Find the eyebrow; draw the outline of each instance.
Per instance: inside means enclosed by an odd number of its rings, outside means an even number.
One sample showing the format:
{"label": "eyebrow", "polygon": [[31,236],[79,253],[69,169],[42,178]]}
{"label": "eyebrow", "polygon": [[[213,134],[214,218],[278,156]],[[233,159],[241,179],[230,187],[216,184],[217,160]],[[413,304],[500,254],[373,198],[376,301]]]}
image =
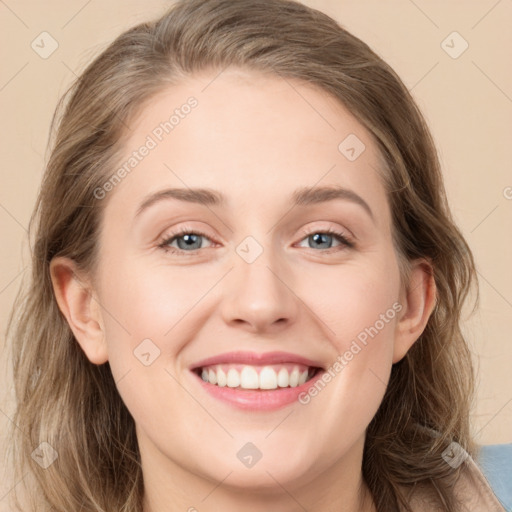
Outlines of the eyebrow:
{"label": "eyebrow", "polygon": [[[186,202],[193,203],[202,204],[206,206],[224,206],[228,203],[226,196],[216,190],[208,188],[169,188],[154,193],[145,198],[137,210],[135,218],[151,206],[163,200],[174,199]],[[358,205],[363,208],[373,221],[375,221],[374,215],[369,205],[363,198],[353,191],[340,186],[332,185],[333,186],[315,187],[306,187],[300,188],[294,191],[291,196],[291,203],[295,206],[304,206],[316,204],[338,199],[348,201]]]}

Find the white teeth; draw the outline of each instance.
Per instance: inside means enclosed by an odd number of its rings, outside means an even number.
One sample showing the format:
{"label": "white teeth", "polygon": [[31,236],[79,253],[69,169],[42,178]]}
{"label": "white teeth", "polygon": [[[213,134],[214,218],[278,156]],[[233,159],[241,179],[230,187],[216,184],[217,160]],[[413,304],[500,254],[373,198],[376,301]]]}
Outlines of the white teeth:
{"label": "white teeth", "polygon": [[277,384],[281,387],[288,387],[289,383],[289,375],[288,371],[284,368],[282,368],[279,372],[277,376]]}
{"label": "white teeth", "polygon": [[267,366],[262,369],[260,373],[260,389],[277,389],[277,376],[275,370],[272,368]]}
{"label": "white teeth", "polygon": [[234,388],[239,386],[240,384],[240,376],[239,372],[232,368],[228,371],[227,378],[227,386],[230,387]]}
{"label": "white teeth", "polygon": [[227,377],[224,371],[220,368],[219,368],[216,373],[217,377],[217,385],[221,387],[225,387],[227,384]]}
{"label": "white teeth", "polygon": [[289,383],[291,387],[295,387],[298,386],[299,380],[299,372],[297,368],[293,368],[295,369],[291,372],[289,379]]}
{"label": "white teeth", "polygon": [[230,368],[226,374],[223,370],[220,365],[209,368],[202,370],[201,376],[204,381],[222,387],[227,386],[231,388],[254,389],[261,389],[268,390],[289,387],[296,387],[305,383],[308,379],[309,372],[308,369],[301,372],[298,367],[294,367],[290,373],[287,368],[283,367],[276,373],[275,369],[269,365],[262,368],[259,374],[254,367],[247,365],[243,367],[241,372],[234,368]]}
{"label": "white teeth", "polygon": [[242,371],[240,380],[242,388],[247,389],[259,389],[259,378],[258,374],[254,368],[249,366],[245,366]]}

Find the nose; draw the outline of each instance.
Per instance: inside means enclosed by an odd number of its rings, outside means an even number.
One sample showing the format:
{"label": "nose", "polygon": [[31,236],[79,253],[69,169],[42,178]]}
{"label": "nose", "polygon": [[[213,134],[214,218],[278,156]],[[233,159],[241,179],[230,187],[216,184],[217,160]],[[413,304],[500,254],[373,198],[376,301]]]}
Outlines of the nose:
{"label": "nose", "polygon": [[264,250],[255,262],[249,263],[240,259],[227,277],[228,281],[225,285],[227,289],[221,308],[221,313],[225,322],[232,326],[245,329],[250,332],[262,334],[266,333],[271,334],[288,327],[296,321],[300,306],[300,300],[293,290],[293,283],[289,272],[266,255],[268,251]]}

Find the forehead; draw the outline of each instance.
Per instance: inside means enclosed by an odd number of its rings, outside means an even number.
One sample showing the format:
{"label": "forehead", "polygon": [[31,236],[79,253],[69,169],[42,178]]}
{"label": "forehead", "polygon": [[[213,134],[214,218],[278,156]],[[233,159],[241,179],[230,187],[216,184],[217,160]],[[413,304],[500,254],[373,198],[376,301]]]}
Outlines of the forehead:
{"label": "forehead", "polygon": [[126,168],[125,176],[110,194],[111,208],[121,209],[133,216],[145,196],[167,187],[201,187],[221,190],[230,208],[265,206],[266,210],[290,197],[296,189],[307,187],[337,185],[350,189],[365,197],[382,219],[386,215],[387,203],[380,173],[380,156],[372,136],[341,103],[321,89],[292,79],[242,70],[230,69],[192,76],[178,84],[170,86],[148,101],[136,119],[131,122],[131,131],[126,141],[119,165]]}

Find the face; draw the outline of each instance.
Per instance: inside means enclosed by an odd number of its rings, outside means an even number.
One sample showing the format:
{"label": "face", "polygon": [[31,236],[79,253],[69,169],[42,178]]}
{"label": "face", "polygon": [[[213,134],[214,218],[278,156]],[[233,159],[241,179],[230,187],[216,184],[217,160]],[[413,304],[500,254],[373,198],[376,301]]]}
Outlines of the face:
{"label": "face", "polygon": [[318,89],[289,80],[228,69],[221,74],[195,76],[155,97],[132,125],[121,164],[121,181],[104,186],[106,206],[100,232],[99,266],[94,280],[105,351],[121,396],[136,423],[143,464],[181,474],[194,474],[209,481],[221,481],[230,472],[229,485],[249,489],[275,485],[268,474],[286,488],[305,485],[314,478],[335,479],[361,455],[366,428],[381,402],[397,350],[399,321],[403,298],[397,260],[391,238],[391,215],[380,173],[379,154],[369,132],[340,104]]}

